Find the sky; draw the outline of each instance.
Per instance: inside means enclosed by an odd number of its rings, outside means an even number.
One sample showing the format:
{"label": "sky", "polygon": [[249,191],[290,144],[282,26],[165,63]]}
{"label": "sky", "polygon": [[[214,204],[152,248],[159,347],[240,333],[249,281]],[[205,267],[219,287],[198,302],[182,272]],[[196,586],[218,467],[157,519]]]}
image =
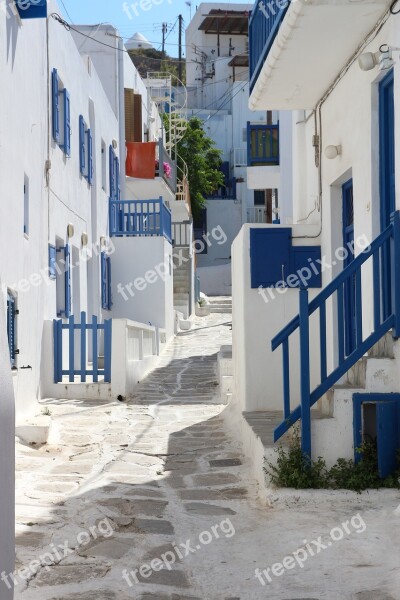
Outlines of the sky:
{"label": "sky", "polygon": [[[186,4],[185,0],[129,0],[125,2],[121,0],[57,0],[66,21],[78,24],[87,24],[110,23],[118,28],[121,36],[127,40],[136,32],[140,32],[153,44],[156,49],[161,49],[162,35],[162,23],[165,22],[169,25],[166,43],[166,51],[171,56],[178,56],[178,35],[177,16],[182,13],[186,27],[190,21],[190,9]],[[196,2],[192,1],[192,16],[196,9]],[[172,29],[175,23],[175,30]]]}

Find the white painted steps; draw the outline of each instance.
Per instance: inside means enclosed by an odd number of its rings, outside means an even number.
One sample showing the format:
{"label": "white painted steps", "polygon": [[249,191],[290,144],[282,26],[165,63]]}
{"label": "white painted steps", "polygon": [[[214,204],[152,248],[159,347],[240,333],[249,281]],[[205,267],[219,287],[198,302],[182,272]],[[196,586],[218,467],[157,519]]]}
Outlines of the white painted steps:
{"label": "white painted steps", "polygon": [[232,314],[232,297],[209,297],[207,307],[211,313],[223,313]]}

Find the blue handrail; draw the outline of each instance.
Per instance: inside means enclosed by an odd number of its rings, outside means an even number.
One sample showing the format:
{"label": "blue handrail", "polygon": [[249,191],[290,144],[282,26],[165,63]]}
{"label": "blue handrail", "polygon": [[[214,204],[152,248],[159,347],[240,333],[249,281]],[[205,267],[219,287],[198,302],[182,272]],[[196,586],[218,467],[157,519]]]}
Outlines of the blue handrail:
{"label": "blue handrail", "polygon": [[[311,408],[326,392],[392,328],[394,337],[400,337],[400,210],[392,215],[391,224],[324,289],[309,303],[307,289],[300,289],[300,313],[280,332],[274,337],[271,344],[273,352],[282,345],[283,355],[284,420],[275,430],[275,441],[279,440],[297,421],[301,419],[303,453],[311,457]],[[344,312],[344,288],[351,282],[355,286],[356,320],[356,336],[355,347],[350,354],[346,356]],[[362,283],[365,272],[361,266],[372,259],[373,291],[373,331],[364,338],[362,316]],[[298,330],[300,335],[300,392],[301,404],[291,411],[290,376],[290,336]],[[327,355],[327,300],[331,299],[336,294],[336,301],[333,305],[336,312],[338,351],[337,365],[328,374]],[[309,326],[310,316],[319,310],[319,335],[320,381],[312,390],[310,378],[310,331]],[[388,315],[384,313],[382,304],[383,288],[390,278],[392,292],[391,307]],[[386,273],[389,255],[391,273]]]}

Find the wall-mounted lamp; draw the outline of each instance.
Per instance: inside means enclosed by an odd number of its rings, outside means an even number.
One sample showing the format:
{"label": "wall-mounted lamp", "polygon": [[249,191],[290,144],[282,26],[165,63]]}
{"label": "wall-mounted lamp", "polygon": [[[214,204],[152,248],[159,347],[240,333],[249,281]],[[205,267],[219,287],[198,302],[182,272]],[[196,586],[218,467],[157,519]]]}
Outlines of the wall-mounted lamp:
{"label": "wall-mounted lamp", "polygon": [[100,246],[101,248],[105,248],[107,245],[107,238],[105,236],[101,236],[100,239]]}
{"label": "wall-mounted lamp", "polygon": [[81,239],[82,247],[86,247],[88,244],[88,234],[85,232],[83,232],[81,236]]}
{"label": "wall-mounted lamp", "polygon": [[67,227],[67,235],[70,239],[71,238],[74,236],[74,228],[73,224],[69,223]]}
{"label": "wall-mounted lamp", "polygon": [[118,143],[116,139],[113,139],[112,142],[112,147],[115,149],[117,149],[118,145]]}
{"label": "wall-mounted lamp", "polygon": [[334,145],[330,145],[325,148],[325,157],[331,160],[336,158],[342,154],[342,146],[340,145],[336,146]]}
{"label": "wall-mounted lamp", "polygon": [[386,44],[382,44],[378,52],[374,53],[370,52],[362,54],[358,60],[360,68],[364,71],[368,71],[372,70],[378,65],[380,70],[387,70],[391,68],[394,64],[393,56],[393,52],[399,52],[400,48],[390,46]]}

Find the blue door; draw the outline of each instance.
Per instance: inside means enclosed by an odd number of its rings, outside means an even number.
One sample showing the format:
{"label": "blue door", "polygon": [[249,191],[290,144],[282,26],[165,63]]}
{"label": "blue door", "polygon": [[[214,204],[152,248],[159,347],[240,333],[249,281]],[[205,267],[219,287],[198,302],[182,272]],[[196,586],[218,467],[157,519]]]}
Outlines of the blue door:
{"label": "blue door", "polygon": [[[395,140],[394,138],[395,126],[394,93],[394,75],[393,70],[380,82],[379,97],[380,142],[379,146],[380,162],[380,219],[381,231],[387,228],[390,223],[390,217],[395,209]],[[389,241],[387,247],[383,248],[382,259],[383,295],[382,299],[383,309],[383,319],[386,319],[391,313],[391,281],[389,247]]]}
{"label": "blue door", "polygon": [[399,403],[395,401],[388,402],[380,402],[376,404],[377,428],[377,443],[378,465],[379,474],[381,478],[385,478],[397,469],[397,454],[399,447]]}
{"label": "blue door", "polygon": [[[345,342],[345,350],[346,356],[350,355],[355,349],[356,345],[356,281],[354,276],[350,279],[346,280],[344,288],[344,308]],[[342,189],[343,199],[343,247],[348,250],[346,259],[344,261],[344,269],[354,260],[354,220],[353,197],[353,181],[350,180],[344,184]]]}

